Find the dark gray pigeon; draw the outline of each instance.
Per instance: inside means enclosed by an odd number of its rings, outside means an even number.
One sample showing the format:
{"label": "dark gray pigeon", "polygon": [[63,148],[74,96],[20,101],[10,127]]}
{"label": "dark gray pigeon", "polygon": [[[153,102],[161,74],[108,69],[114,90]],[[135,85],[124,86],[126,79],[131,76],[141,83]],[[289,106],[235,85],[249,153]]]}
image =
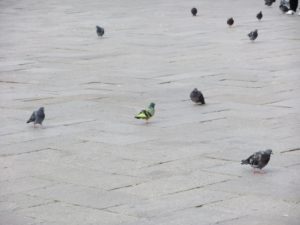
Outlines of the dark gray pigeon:
{"label": "dark gray pigeon", "polygon": [[27,122],[27,123],[34,122],[34,127],[37,123],[38,124],[42,125],[42,123],[45,118],[44,107],[39,108],[37,111],[35,111],[33,112],[31,116]]}
{"label": "dark gray pigeon", "polygon": [[289,3],[283,2],[279,5],[279,9],[284,13],[285,13],[289,11]]}
{"label": "dark gray pigeon", "polygon": [[96,25],[96,30],[98,37],[102,37],[104,34],[104,28],[97,26]]}
{"label": "dark gray pigeon", "polygon": [[191,11],[192,15],[195,16],[196,16],[197,12],[197,9],[196,8],[192,8]]}
{"label": "dark gray pigeon", "polygon": [[228,19],[227,22],[228,25],[231,26],[234,24],[234,19],[232,17]]}
{"label": "dark gray pigeon", "polygon": [[250,39],[250,40],[254,41],[258,36],[258,30],[257,29],[253,31],[251,31],[248,35],[248,36]]}
{"label": "dark gray pigeon", "polygon": [[267,149],[269,150],[261,151],[257,152],[252,155],[248,158],[244,160],[241,161],[241,164],[248,164],[255,169],[256,168],[261,169],[265,167],[268,163],[270,159],[271,153],[272,155],[272,151],[271,149]]}
{"label": "dark gray pigeon", "polygon": [[273,3],[277,1],[275,0],[265,0],[265,5],[270,6],[272,6]]}
{"label": "dark gray pigeon", "polygon": [[262,11],[260,11],[256,16],[259,21],[261,20],[263,16]]}
{"label": "dark gray pigeon", "polygon": [[190,98],[193,102],[198,103],[205,104],[205,100],[203,95],[201,91],[199,91],[196,87],[190,94]]}

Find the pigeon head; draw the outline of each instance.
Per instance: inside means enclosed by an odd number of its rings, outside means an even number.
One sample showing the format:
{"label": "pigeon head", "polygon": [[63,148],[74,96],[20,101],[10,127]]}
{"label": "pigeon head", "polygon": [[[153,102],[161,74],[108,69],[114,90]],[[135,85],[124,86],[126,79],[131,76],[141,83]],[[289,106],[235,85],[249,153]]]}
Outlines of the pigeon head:
{"label": "pigeon head", "polygon": [[267,149],[266,151],[265,149],[265,153],[269,154],[269,155],[273,154],[271,149]]}
{"label": "pigeon head", "polygon": [[44,107],[40,107],[38,111],[44,112]]}
{"label": "pigeon head", "polygon": [[155,107],[155,103],[151,102],[149,106],[149,108],[154,108]]}
{"label": "pigeon head", "polygon": [[194,89],[191,94],[194,96],[198,96],[200,92],[197,88],[194,88]]}

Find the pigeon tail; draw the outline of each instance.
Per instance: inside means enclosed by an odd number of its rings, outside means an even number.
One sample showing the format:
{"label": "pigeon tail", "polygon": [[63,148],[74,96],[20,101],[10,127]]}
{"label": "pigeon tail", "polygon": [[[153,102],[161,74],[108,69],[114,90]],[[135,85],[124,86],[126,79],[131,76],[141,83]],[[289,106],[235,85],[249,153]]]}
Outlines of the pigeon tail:
{"label": "pigeon tail", "polygon": [[34,122],[36,118],[35,113],[36,115],[36,111],[34,111],[31,115],[27,122],[27,123]]}
{"label": "pigeon tail", "polygon": [[202,96],[201,102],[202,104],[206,104],[205,101],[204,97]]}
{"label": "pigeon tail", "polygon": [[249,162],[246,158],[246,160],[242,160],[241,163],[242,165],[247,164],[249,164]]}

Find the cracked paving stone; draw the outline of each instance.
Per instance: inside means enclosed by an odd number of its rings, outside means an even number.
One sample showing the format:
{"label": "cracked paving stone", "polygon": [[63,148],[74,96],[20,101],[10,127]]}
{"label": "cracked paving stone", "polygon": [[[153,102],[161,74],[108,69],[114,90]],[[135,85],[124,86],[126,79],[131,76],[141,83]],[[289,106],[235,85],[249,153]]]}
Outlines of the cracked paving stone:
{"label": "cracked paving stone", "polygon": [[45,205],[19,210],[15,213],[20,217],[25,215],[28,217],[35,218],[39,218],[40,221],[48,221],[53,223],[55,222],[61,224],[68,224],[70,220],[74,221],[73,224],[99,224],[100,221],[103,225],[114,224],[120,224],[124,222],[132,221],[136,221],[137,218],[120,214],[108,212],[107,211],[95,209],[83,206],[79,204],[70,204],[62,202],[56,202],[56,203]]}
{"label": "cracked paving stone", "polygon": [[42,198],[50,200],[56,200],[71,204],[80,205],[92,208],[99,209],[103,209],[128,202],[135,202],[142,198],[132,194],[121,192],[117,190],[112,192],[113,191],[105,191],[95,187],[93,188],[80,185],[66,184],[58,184],[47,188],[37,189],[32,191],[24,192],[29,195]]}

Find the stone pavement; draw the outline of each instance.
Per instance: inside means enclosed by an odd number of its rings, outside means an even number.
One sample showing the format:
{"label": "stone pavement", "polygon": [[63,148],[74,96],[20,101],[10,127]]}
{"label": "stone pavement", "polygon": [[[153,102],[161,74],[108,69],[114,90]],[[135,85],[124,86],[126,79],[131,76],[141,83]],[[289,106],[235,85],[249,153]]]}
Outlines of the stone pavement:
{"label": "stone pavement", "polygon": [[[298,225],[300,218],[300,142],[299,138],[300,126],[300,80],[299,76],[300,38],[300,17],[283,15],[278,9],[278,1],[271,7],[265,6],[263,0],[176,1],[172,0],[85,0],[51,0],[45,1],[23,0],[0,1],[0,105],[1,109],[0,146],[0,225],[213,225]],[[272,148],[274,152],[264,174],[253,174],[250,166],[241,166],[239,161],[256,151]],[[45,129],[35,128],[25,123],[32,111],[44,105],[46,114]],[[134,119],[134,115],[151,101],[157,104],[156,116],[148,124]],[[207,106],[194,105],[189,99],[189,92],[197,86],[206,96]],[[253,44],[248,40],[247,33],[257,28],[260,36]],[[103,26],[106,32],[103,38],[96,38],[95,25]],[[225,21],[232,16],[236,20],[234,27],[228,28]],[[196,5],[199,15],[193,18],[189,10]],[[264,16],[260,23],[254,16],[262,9]]]}

